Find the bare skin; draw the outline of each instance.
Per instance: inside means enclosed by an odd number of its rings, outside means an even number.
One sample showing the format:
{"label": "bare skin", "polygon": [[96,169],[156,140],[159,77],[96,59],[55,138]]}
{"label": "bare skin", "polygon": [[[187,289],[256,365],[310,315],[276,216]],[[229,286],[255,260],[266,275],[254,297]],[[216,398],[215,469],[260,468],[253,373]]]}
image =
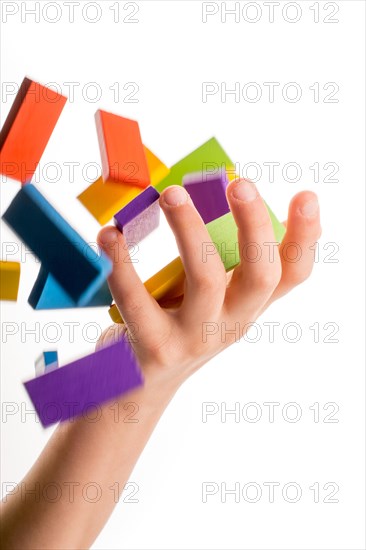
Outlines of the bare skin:
{"label": "bare skin", "polygon": [[[311,248],[321,235],[318,201],[313,192],[305,191],[295,196],[290,203],[285,238],[272,257],[264,252],[258,262],[252,262],[242,255],[240,264],[228,277],[218,255],[210,255],[202,268],[202,244],[210,241],[208,232],[183,187],[173,186],[161,193],[160,204],[175,235],[186,274],[183,303],[174,309],[164,309],[149,295],[130,262],[123,235],[110,226],[102,229],[98,237],[100,245],[111,258],[114,264],[109,283],[115,301],[126,323],[138,328],[138,333],[132,344],[144,374],[145,385],[121,398],[117,405],[104,405],[99,421],[94,423],[82,418],[59,425],[37,461],[22,481],[25,490],[37,489],[39,497],[25,494],[21,489],[9,495],[1,508],[1,547],[5,550],[64,549],[80,549],[89,548],[106,523],[116,504],[116,486],[120,494],[160,417],[182,383],[205,363],[234,341],[235,336],[227,336],[223,342],[219,333],[208,337],[205,343],[202,338],[202,324],[208,322],[231,325],[239,322],[242,327],[251,323],[273,302],[309,277],[312,270],[314,255]],[[252,182],[242,180],[229,183],[227,192],[228,200],[238,228],[239,249],[243,250],[246,243],[256,243],[268,252],[263,243],[274,242],[273,229],[264,203]],[[301,260],[295,262],[287,261],[283,251],[286,244],[293,242],[302,248]],[[104,332],[98,345],[105,345],[126,329],[121,325],[114,325]],[[138,405],[137,423],[128,423],[123,421],[129,401]],[[85,487],[92,482],[100,488],[98,502],[90,502],[95,496],[91,489],[85,497]],[[50,502],[54,496],[50,482],[62,488],[60,499]]]}

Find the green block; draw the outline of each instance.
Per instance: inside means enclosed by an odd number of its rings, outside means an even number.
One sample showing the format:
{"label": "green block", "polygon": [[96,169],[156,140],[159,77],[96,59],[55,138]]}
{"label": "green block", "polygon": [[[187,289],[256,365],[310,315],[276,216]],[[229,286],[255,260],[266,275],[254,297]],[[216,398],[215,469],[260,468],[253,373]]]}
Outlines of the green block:
{"label": "green block", "polygon": [[[206,224],[208,231],[217,251],[220,255],[221,259],[224,264],[226,271],[232,270],[240,261],[240,254],[238,240],[238,230],[231,211],[223,216],[212,221]],[[285,228],[266,204],[271,219],[274,231],[274,237],[277,242],[281,242],[285,233]],[[206,255],[212,254],[212,246],[208,242],[206,248],[203,252],[203,260]]]}
{"label": "green block", "polygon": [[217,140],[213,137],[181,160],[171,167],[170,172],[166,177],[155,186],[157,191],[161,192],[167,187],[171,185],[182,185],[182,180],[184,175],[194,172],[219,170],[223,165],[229,170],[233,169],[235,166]]}

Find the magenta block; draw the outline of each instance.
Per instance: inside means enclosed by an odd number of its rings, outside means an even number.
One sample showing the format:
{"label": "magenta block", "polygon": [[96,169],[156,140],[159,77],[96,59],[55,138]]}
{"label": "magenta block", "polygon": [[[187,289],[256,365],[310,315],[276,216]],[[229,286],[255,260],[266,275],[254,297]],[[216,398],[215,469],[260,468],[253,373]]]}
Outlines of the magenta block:
{"label": "magenta block", "polygon": [[158,201],[160,195],[153,186],[149,186],[122,209],[114,216],[114,221],[116,226],[123,234],[128,245],[130,246],[138,243],[150,233],[159,225],[160,213],[160,209]]}
{"label": "magenta block", "polygon": [[225,168],[214,172],[197,172],[188,174],[183,177],[183,185],[191,197],[194,204],[201,216],[205,224],[209,223],[213,220],[222,216],[229,212],[229,206],[226,197],[226,188],[228,184],[227,174]]}
{"label": "magenta block", "polygon": [[116,343],[50,372],[24,383],[26,389],[43,426],[48,426],[60,421],[64,421],[83,413],[91,408],[95,417],[95,407],[114,399],[141,385],[143,381],[142,374],[126,336]]}

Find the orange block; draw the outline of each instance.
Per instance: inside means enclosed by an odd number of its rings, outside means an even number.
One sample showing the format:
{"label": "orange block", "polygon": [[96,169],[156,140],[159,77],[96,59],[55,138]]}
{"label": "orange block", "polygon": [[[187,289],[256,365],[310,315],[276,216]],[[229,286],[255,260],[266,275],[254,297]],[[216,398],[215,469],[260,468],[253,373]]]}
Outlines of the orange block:
{"label": "orange block", "polygon": [[101,153],[103,178],[105,182],[123,183],[124,184],[145,188],[150,185],[150,179],[148,166],[138,124],[136,121],[119,116],[102,110],[98,110],[95,115],[99,144]]}
{"label": "orange block", "polygon": [[[113,216],[127,204],[144,190],[140,187],[136,186],[122,185],[118,183],[105,182],[101,176],[100,178],[83,191],[78,197],[80,201],[91,213],[102,226],[110,221]],[[156,155],[144,146],[144,150],[146,157],[152,186],[158,184],[169,172],[169,170]]]}
{"label": "orange block", "polygon": [[0,134],[0,173],[23,183],[31,180],[59,117],[66,102],[67,98],[58,93],[27,78],[24,78],[4,125]]}

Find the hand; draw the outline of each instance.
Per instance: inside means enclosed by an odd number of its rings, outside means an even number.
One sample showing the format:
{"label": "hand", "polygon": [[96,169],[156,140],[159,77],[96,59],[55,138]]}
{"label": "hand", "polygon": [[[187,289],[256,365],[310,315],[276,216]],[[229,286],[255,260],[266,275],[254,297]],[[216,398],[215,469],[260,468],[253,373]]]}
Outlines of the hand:
{"label": "hand", "polygon": [[[184,188],[174,185],[162,193],[160,204],[175,235],[186,275],[183,302],[176,307],[162,308],[150,295],[138,277],[131,262],[123,235],[113,227],[105,228],[99,233],[99,243],[113,261],[113,270],[109,280],[111,291],[126,324],[113,325],[103,333],[98,345],[102,346],[119,336],[122,331],[127,330],[144,375],[144,385],[118,399],[116,403],[104,405],[98,422],[91,422],[82,416],[71,422],[61,423],[36,463],[21,483],[29,487],[40,486],[40,494],[45,495],[50,482],[62,487],[72,479],[78,480],[71,505],[67,491],[62,492],[62,498],[51,506],[45,497],[31,503],[22,498],[22,492],[15,492],[2,510],[1,537],[4,548],[89,548],[104,525],[116,504],[115,492],[109,489],[117,485],[120,494],[159,419],[182,382],[208,360],[235,341],[249,323],[253,323],[272,301],[280,297],[309,276],[313,265],[312,245],[320,236],[319,212],[316,196],[310,192],[300,193],[291,201],[285,237],[280,247],[275,247],[273,257],[265,243],[275,242],[271,222],[265,205],[252,183],[243,180],[230,182],[227,193],[229,203],[238,228],[238,240],[241,257],[240,264],[227,276],[219,254],[207,255],[207,262],[202,262],[202,244],[210,242],[207,230]],[[84,498],[84,490],[91,478],[101,489],[101,498],[92,504]],[[139,416],[136,423],[124,423],[123,418],[132,402]],[[302,257],[293,262],[294,247],[288,243],[295,243]],[[226,332],[238,325],[238,335]],[[250,252],[256,256],[259,247],[262,253],[256,262]]]}
{"label": "hand", "polygon": [[[130,340],[145,376],[145,383],[170,384],[177,387],[198,368],[245,333],[245,329],[274,301],[308,278],[312,270],[314,257],[312,246],[319,238],[321,233],[318,202],[315,194],[309,191],[298,193],[290,203],[285,236],[280,246],[271,250],[263,243],[270,243],[275,241],[271,222],[265,205],[254,184],[246,180],[235,180],[227,186],[227,198],[238,228],[238,239],[241,262],[228,276],[218,254],[208,256],[204,264],[202,260],[202,245],[211,241],[207,230],[184,187],[172,186],[164,190],[160,198],[160,204],[175,235],[186,276],[183,302],[177,308],[163,308],[151,297],[134,270],[123,235],[116,228],[108,227],[101,230],[98,237],[99,244],[113,261],[113,271],[108,280],[112,294],[126,324],[115,324],[103,333],[97,345],[102,346],[114,339],[129,327],[133,328]],[[237,334],[228,334],[223,328],[229,330],[238,327]],[[300,250],[302,255],[295,261],[296,256]],[[258,249],[262,253],[257,261]],[[256,246],[246,246],[253,242]]]}

